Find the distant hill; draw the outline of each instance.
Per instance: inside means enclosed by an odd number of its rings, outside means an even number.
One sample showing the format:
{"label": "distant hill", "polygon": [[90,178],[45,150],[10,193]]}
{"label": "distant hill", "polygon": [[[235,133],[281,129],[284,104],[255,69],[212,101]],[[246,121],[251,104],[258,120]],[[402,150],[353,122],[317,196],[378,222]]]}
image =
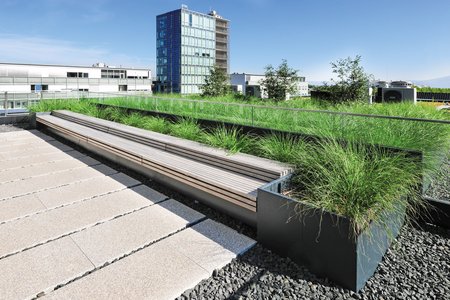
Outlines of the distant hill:
{"label": "distant hill", "polygon": [[442,77],[428,80],[410,80],[415,84],[421,86],[426,86],[438,88],[450,88],[450,76],[444,76],[446,77]]}

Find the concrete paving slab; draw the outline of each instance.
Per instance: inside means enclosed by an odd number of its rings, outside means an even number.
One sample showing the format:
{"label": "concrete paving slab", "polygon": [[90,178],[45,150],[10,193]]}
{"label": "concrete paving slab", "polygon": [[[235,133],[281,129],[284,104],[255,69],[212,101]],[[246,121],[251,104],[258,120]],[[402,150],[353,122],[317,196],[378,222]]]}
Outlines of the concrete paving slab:
{"label": "concrete paving slab", "polygon": [[[53,149],[58,149],[62,150],[67,148],[70,147],[58,141],[54,140],[37,142],[38,140],[37,140],[33,143],[29,143],[25,145],[19,147],[17,146],[11,148],[13,149],[4,148],[0,148],[0,154],[11,154],[18,153],[18,154],[22,152],[37,149],[44,149],[48,148]],[[6,144],[6,142],[5,142],[1,144]]]}
{"label": "concrete paving slab", "polygon": [[10,257],[0,260],[0,283],[1,299],[29,299],[36,296],[39,293],[55,286],[75,277],[80,276],[94,267],[71,239],[70,237],[66,237],[47,244],[22,252]]}
{"label": "concrete paving slab", "polygon": [[190,224],[197,222],[204,218],[204,215],[172,199],[159,203],[141,210],[74,234],[71,236],[76,243],[94,265],[98,267],[130,253],[135,250],[143,247],[172,234],[185,228]]}
{"label": "concrete paving slab", "polygon": [[144,185],[140,185],[140,186],[133,187],[132,190],[136,193],[142,196],[147,199],[151,199],[154,203],[157,203],[167,199],[169,198],[165,195],[159,192]]}
{"label": "concrete paving slab", "polygon": [[234,230],[220,223],[208,219],[169,238],[161,242],[168,245],[173,249],[188,257],[211,274],[215,269],[222,268],[238,255],[245,252],[257,243],[245,235],[240,234]]}
{"label": "concrete paving slab", "polygon": [[18,131],[4,132],[0,133],[0,142],[7,141],[12,141],[24,139],[34,139],[49,140],[53,140],[55,139],[37,130],[22,130]]}
{"label": "concrete paving slab", "polygon": [[8,199],[0,202],[0,224],[5,222],[9,220],[32,214],[37,212],[46,210],[46,207],[42,203],[35,195],[36,194],[33,194],[23,197]]}
{"label": "concrete paving slab", "polygon": [[15,219],[37,213],[60,206],[65,205],[122,190],[126,188],[140,184],[140,182],[122,173],[109,176],[96,177],[70,184],[54,189],[42,191],[31,194],[5,200],[0,202],[0,223],[10,220]]}
{"label": "concrete paving slab", "polygon": [[77,151],[74,150],[66,152],[60,152],[52,153],[48,154],[36,155],[9,160],[1,162],[1,168],[0,172],[10,169],[15,169],[28,166],[47,163],[49,162],[67,159],[72,158],[77,159],[86,156],[86,155]]}
{"label": "concrete paving slab", "polygon": [[45,174],[41,176],[33,177],[24,180],[11,182],[0,185],[0,201],[7,199],[21,196],[40,191],[53,189],[65,185],[72,183],[86,180],[90,178],[100,177],[117,173],[117,171],[105,165],[100,164],[95,166],[78,168],[76,169],[68,170],[57,173],[49,174]]}
{"label": "concrete paving slab", "polygon": [[191,260],[175,251],[172,251],[166,247],[156,243],[123,259],[94,272],[59,289],[43,297],[43,299],[75,299],[79,300],[88,299],[94,299],[98,300],[107,299],[156,299],[160,300],[169,299],[173,299],[183,293],[186,289],[194,286],[203,279],[208,278],[210,274]]}
{"label": "concrete paving slab", "polygon": [[141,193],[144,189],[137,191],[132,188],[109,194],[48,211],[25,218],[14,220],[0,225],[0,258],[65,235],[70,234],[83,229],[144,207],[154,204],[155,202],[152,198],[144,197]]}
{"label": "concrete paving slab", "polygon": [[[209,277],[214,269],[221,268],[239,254],[245,251],[255,244],[254,241],[219,223],[210,220],[206,220],[190,228],[186,229],[130,255],[65,286],[45,296],[44,299],[108,299],[112,298],[121,299],[173,299],[202,280]],[[118,274],[126,274],[126,276],[118,276]]]}
{"label": "concrete paving slab", "polygon": [[74,159],[70,157],[64,160],[56,161],[49,162],[44,164],[40,164],[23,167],[19,169],[11,169],[0,172],[0,183],[11,182],[11,181],[22,180],[27,178],[39,176],[45,174],[53,173],[57,173],[62,171],[100,164],[100,162],[88,156],[85,156],[78,159]]}
{"label": "concrete paving slab", "polygon": [[3,161],[24,157],[35,155],[43,154],[60,152],[61,151],[65,152],[68,151],[73,150],[72,148],[63,144],[57,148],[50,146],[41,147],[26,149],[22,149],[17,151],[13,151],[0,153],[0,160]]}
{"label": "concrete paving slab", "polygon": [[140,182],[122,173],[118,173],[110,176],[98,177],[78,182],[52,190],[43,191],[35,194],[48,209],[54,208],[62,205],[66,205],[72,203],[118,191],[125,189],[128,187],[136,186],[140,184]]}
{"label": "concrete paving slab", "polygon": [[29,148],[29,145],[42,145],[46,143],[48,141],[52,141],[55,139],[48,140],[44,140],[36,138],[24,138],[24,139],[5,141],[0,141],[0,149],[13,149],[19,147],[25,147]]}

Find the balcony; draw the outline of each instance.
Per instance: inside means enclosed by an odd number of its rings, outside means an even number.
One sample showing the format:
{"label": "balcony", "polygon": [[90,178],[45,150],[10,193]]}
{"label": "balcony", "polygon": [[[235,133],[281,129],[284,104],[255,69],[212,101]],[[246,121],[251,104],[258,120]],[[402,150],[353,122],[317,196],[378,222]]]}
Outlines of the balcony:
{"label": "balcony", "polygon": [[225,55],[216,55],[216,60],[220,60],[227,61],[228,59],[229,58]]}
{"label": "balcony", "polygon": [[228,43],[228,39],[224,38],[216,38],[216,43],[222,43],[227,44]]}
{"label": "balcony", "polygon": [[216,51],[227,52],[228,52],[228,48],[225,46],[220,46],[216,45]]}
{"label": "balcony", "polygon": [[216,28],[222,28],[226,29],[228,28],[228,24],[229,23],[225,22],[216,21]]}
{"label": "balcony", "polygon": [[216,34],[224,35],[228,35],[228,31],[229,30],[225,29],[216,28]]}

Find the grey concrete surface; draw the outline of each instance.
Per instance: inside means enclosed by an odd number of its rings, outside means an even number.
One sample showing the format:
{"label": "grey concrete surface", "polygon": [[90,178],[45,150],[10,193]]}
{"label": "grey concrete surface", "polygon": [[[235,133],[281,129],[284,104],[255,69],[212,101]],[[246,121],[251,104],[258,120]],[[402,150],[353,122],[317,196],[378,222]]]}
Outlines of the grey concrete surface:
{"label": "grey concrete surface", "polygon": [[16,252],[83,229],[150,205],[154,204],[153,200],[140,195],[132,189],[128,189],[120,191],[59,208],[51,210],[25,218],[15,220],[0,225],[0,258]]}
{"label": "grey concrete surface", "polygon": [[56,284],[65,282],[69,279],[82,275],[94,267],[91,263],[73,241],[70,237],[66,237],[47,244],[17,254],[0,260],[0,285],[0,299],[29,299],[36,296],[36,294],[46,290]]}
{"label": "grey concrete surface", "polygon": [[39,164],[43,164],[54,161],[64,160],[70,158],[80,158],[86,156],[78,151],[67,151],[69,152],[64,152],[45,154],[25,157],[3,161],[1,167],[0,172],[10,169],[15,169]]}
{"label": "grey concrete surface", "polygon": [[156,299],[160,300],[169,299],[173,299],[178,296],[185,290],[203,279],[208,278],[210,274],[187,257],[169,249],[159,243],[155,244],[73,282],[43,297],[43,299],[66,299],[89,300],[94,299],[98,300],[107,299]]}
{"label": "grey concrete surface", "polygon": [[204,215],[178,202],[126,175],[118,172],[79,152],[36,131],[17,131],[9,133],[0,133],[0,173],[0,299],[30,299],[38,296],[53,299],[142,299],[172,299],[211,275],[212,270],[222,267],[237,255],[254,245],[252,240],[220,224],[205,219]]}
{"label": "grey concrete surface", "polygon": [[189,258],[199,265],[209,273],[211,273],[216,269],[222,268],[238,255],[245,252],[255,245],[255,241],[245,236],[222,224],[208,219],[161,242],[172,249]]}
{"label": "grey concrete surface", "polygon": [[20,168],[20,170],[16,169],[11,169],[0,172],[0,183],[9,182],[18,180],[22,180],[28,178],[35,177],[46,174],[58,173],[58,172],[70,170],[82,167],[91,166],[100,164],[98,161],[88,156],[84,156],[77,159],[69,158],[64,160],[56,161],[49,162],[41,164],[37,164]]}
{"label": "grey concrete surface", "polygon": [[26,195],[0,201],[0,223],[13,219],[23,217],[50,209],[100,196],[125,189],[132,186],[139,185],[138,181],[122,173],[118,173],[113,175],[90,178],[86,180],[72,183],[62,186],[56,189],[45,190]]}
{"label": "grey concrete surface", "polygon": [[56,173],[45,174],[41,176],[32,177],[24,180],[11,182],[3,184],[0,183],[1,194],[0,195],[0,201],[4,199],[12,198],[40,191],[53,189],[59,187],[75,182],[81,181],[96,177],[100,177],[117,173],[118,172],[104,165],[97,165],[90,167],[84,167],[71,170],[67,170],[62,172]]}
{"label": "grey concrete surface", "polygon": [[185,228],[189,224],[201,220],[205,216],[173,200],[169,200],[159,205],[155,205],[125,216],[75,234],[71,236],[77,244],[96,267],[101,266],[112,259],[123,256],[124,255]]}

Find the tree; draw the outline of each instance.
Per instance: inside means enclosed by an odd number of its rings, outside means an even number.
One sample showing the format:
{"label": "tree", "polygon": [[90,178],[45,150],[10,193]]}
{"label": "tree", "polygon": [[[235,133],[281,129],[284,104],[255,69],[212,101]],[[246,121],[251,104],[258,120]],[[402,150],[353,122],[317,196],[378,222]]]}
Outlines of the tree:
{"label": "tree", "polygon": [[225,71],[216,65],[214,65],[210,70],[210,75],[206,77],[204,85],[200,86],[202,92],[201,96],[219,96],[228,94],[230,90],[229,79]]}
{"label": "tree", "polygon": [[368,92],[373,76],[365,73],[364,68],[360,65],[361,61],[361,56],[357,55],[353,60],[351,57],[344,59],[339,59],[335,62],[331,63],[333,73],[337,75],[337,80],[331,80],[335,84],[328,87],[328,90],[331,94],[331,99],[335,102],[347,102],[366,101],[368,98]]}
{"label": "tree", "polygon": [[294,94],[297,90],[297,84],[299,80],[298,70],[291,69],[288,65],[286,60],[284,58],[281,63],[276,70],[272,65],[266,66],[265,71],[265,78],[260,81],[260,83],[263,89],[267,94],[269,99],[277,101],[281,101],[286,99],[287,94]]}

